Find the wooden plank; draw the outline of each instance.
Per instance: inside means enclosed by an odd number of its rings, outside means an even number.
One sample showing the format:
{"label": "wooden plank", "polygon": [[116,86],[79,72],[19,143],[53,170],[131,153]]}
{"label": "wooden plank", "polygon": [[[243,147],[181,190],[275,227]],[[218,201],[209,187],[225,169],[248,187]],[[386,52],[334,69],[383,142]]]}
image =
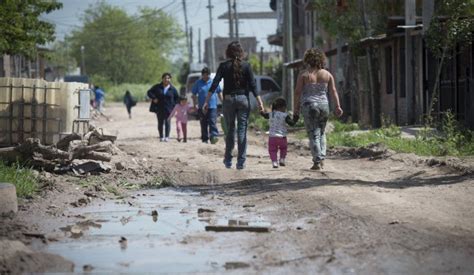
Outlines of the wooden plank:
{"label": "wooden plank", "polygon": [[266,233],[270,232],[270,228],[266,227],[254,226],[240,226],[236,225],[236,226],[215,225],[210,225],[205,227],[206,232],[207,231],[222,232],[246,232]]}

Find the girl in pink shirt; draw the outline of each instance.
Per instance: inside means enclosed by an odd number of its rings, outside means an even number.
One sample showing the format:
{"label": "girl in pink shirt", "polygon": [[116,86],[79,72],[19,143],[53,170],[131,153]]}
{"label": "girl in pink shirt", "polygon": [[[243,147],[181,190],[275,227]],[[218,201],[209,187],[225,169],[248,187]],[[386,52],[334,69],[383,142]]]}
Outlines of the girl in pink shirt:
{"label": "girl in pink shirt", "polygon": [[188,105],[186,97],[180,97],[180,99],[179,104],[175,105],[174,109],[173,109],[168,118],[170,121],[173,116],[177,119],[176,120],[177,137],[178,142],[181,142],[181,131],[183,134],[183,142],[187,142],[187,128],[188,112],[190,108],[190,106]]}

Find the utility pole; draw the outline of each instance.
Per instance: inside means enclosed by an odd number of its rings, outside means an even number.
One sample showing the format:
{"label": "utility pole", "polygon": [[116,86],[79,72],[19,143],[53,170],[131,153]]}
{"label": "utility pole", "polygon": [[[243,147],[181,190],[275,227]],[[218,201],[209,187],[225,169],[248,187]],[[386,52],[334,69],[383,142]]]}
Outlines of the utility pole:
{"label": "utility pole", "polygon": [[213,6],[212,5],[211,0],[208,0],[208,4],[207,8],[209,9],[209,13],[210,31],[210,48],[211,46],[210,52],[210,56],[209,60],[210,64],[209,64],[211,71],[211,72],[215,72],[215,50],[214,43],[213,30],[212,25],[213,27],[212,18],[212,10]]}
{"label": "utility pole", "polygon": [[434,1],[432,0],[423,0],[422,14],[423,16],[423,33],[425,33],[429,28],[434,11]]}
{"label": "utility pole", "polygon": [[182,0],[183,9],[184,13],[185,25],[186,45],[187,47],[188,53],[189,65],[192,61],[192,56],[189,38],[188,27],[188,22],[186,4],[186,0]]}
{"label": "utility pole", "polygon": [[202,63],[201,52],[201,28],[198,28],[198,62],[201,63]]}
{"label": "utility pole", "polygon": [[262,75],[263,75],[263,45],[260,49],[260,70],[259,74]]}
{"label": "utility pole", "polygon": [[232,7],[231,0],[227,0],[228,6],[228,11],[229,29],[229,36],[232,41],[234,37],[234,31]]}
{"label": "utility pole", "polygon": [[239,40],[240,42],[239,31],[239,20],[237,10],[237,5],[236,0],[234,0],[233,3],[234,14],[235,26],[235,36],[238,42]]}
{"label": "utility pole", "polygon": [[[294,60],[293,37],[292,7],[292,0],[284,0],[284,32],[283,36],[284,58],[285,63],[291,62]],[[293,101],[293,94],[292,92],[294,84],[293,69],[286,67],[283,71],[283,82],[284,96],[288,104],[288,110],[292,111],[294,106]]]}
{"label": "utility pole", "polygon": [[84,52],[85,48],[82,44],[80,48],[81,52],[81,75],[86,75],[85,60]]}
{"label": "utility pole", "polygon": [[189,64],[193,63],[193,29],[191,25],[190,30],[190,42],[189,46],[190,44],[189,59],[190,57],[189,61]]}
{"label": "utility pole", "polygon": [[416,23],[416,0],[405,0],[405,25],[410,27],[405,28],[405,83],[407,114],[407,119],[406,123],[413,124],[415,123],[416,116],[415,97],[414,85],[413,66],[413,56],[414,46],[413,44],[414,40],[411,34],[411,26],[414,26]]}

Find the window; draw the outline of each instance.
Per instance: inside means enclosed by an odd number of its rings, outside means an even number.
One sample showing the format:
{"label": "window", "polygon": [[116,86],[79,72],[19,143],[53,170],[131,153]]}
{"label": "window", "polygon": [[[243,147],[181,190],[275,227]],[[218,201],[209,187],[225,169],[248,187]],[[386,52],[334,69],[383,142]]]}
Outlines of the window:
{"label": "window", "polygon": [[393,47],[389,46],[385,48],[385,75],[386,89],[386,93],[388,94],[392,94],[393,92],[393,84],[392,86],[393,80],[392,61],[392,48]]}

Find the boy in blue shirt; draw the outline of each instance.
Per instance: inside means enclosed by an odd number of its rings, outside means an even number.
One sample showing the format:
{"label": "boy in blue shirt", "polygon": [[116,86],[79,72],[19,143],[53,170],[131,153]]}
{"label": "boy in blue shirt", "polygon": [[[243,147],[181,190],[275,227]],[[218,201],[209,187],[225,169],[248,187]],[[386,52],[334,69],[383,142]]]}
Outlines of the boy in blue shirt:
{"label": "boy in blue shirt", "polygon": [[201,131],[201,138],[202,142],[207,143],[209,139],[213,145],[218,142],[218,130],[216,125],[217,117],[217,94],[222,103],[222,95],[221,90],[219,86],[217,87],[216,91],[210,99],[207,112],[203,112],[202,108],[206,99],[207,94],[210,87],[212,83],[212,79],[210,77],[210,70],[206,67],[201,70],[201,78],[195,82],[192,89],[192,93],[193,105],[195,109],[198,104],[198,114],[200,119]]}

